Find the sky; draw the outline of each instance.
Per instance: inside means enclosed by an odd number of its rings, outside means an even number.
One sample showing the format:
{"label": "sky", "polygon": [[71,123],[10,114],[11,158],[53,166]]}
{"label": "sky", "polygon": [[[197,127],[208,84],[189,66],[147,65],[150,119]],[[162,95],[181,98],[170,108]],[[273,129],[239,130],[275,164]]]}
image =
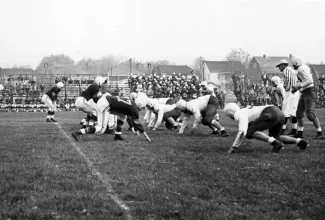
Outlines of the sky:
{"label": "sky", "polygon": [[168,60],[178,65],[192,65],[197,56],[202,56],[207,60],[223,60],[232,49],[242,48],[253,56],[287,56],[291,53],[295,56],[302,56],[311,63],[317,64],[325,60],[325,0],[312,1],[290,0],[275,1],[261,0],[159,0],[22,0],[0,0],[0,66],[4,68],[9,68],[15,65],[29,65],[35,69],[43,57],[53,54],[66,54],[76,62],[84,58],[98,59],[104,56],[111,55],[126,59],[130,58],[140,61]]}

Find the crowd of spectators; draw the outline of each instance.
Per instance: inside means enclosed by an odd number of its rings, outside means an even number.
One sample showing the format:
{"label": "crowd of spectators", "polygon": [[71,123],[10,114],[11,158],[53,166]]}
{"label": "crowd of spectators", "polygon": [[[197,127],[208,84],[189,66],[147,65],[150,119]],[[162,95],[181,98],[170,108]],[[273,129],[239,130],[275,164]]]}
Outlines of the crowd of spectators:
{"label": "crowd of spectators", "polygon": [[[275,89],[271,84],[271,78],[276,74],[272,74],[262,73],[262,77],[260,82],[253,82],[245,75],[241,73],[235,73],[232,77],[234,88],[234,94],[241,106],[254,105],[264,105],[268,104],[279,105],[277,102],[274,91]],[[317,96],[316,105],[319,109],[325,107],[325,74],[315,81],[315,87],[317,92]],[[279,75],[281,79],[281,75]]]}

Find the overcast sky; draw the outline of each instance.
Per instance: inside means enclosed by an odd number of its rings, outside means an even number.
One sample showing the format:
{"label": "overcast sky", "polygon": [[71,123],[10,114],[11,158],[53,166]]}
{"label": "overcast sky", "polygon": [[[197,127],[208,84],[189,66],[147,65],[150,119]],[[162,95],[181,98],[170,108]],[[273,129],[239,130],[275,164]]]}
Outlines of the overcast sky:
{"label": "overcast sky", "polygon": [[225,1],[207,0],[96,0],[0,0],[0,66],[4,68],[16,65],[30,65],[35,69],[43,57],[52,54],[66,54],[76,61],[88,57],[96,59],[109,54],[134,58],[139,61],[156,60],[169,60],[179,65],[191,65],[194,59],[199,56],[203,56],[207,60],[223,60],[226,54],[233,48],[242,48],[254,56],[286,56],[290,54],[304,56],[306,60],[312,63],[319,63],[325,60],[325,1],[295,1],[291,0],[275,1],[239,1],[229,0]]}

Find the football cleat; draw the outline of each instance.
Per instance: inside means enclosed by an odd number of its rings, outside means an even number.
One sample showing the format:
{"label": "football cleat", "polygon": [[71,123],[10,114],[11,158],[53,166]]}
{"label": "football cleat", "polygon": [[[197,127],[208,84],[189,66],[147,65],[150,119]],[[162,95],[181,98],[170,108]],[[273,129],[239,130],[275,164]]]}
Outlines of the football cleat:
{"label": "football cleat", "polygon": [[296,135],[293,137],[298,138],[303,138],[303,131],[297,131]]}
{"label": "football cleat", "polygon": [[121,141],[126,140],[119,134],[115,134],[114,139],[116,141]]}
{"label": "football cleat", "polygon": [[306,149],[309,145],[309,143],[305,140],[302,139],[302,141],[301,139],[297,145],[300,149],[301,150],[306,150]]}
{"label": "football cleat", "polygon": [[273,147],[272,152],[274,153],[278,153],[283,147],[284,149],[284,144],[281,142],[276,140],[272,142]]}
{"label": "football cleat", "polygon": [[213,135],[217,135],[221,133],[217,130],[215,130],[210,134]]}
{"label": "football cleat", "polygon": [[46,121],[47,122],[52,122],[51,119],[47,118]]}
{"label": "football cleat", "polygon": [[53,118],[51,118],[51,121],[55,122],[59,122]]}
{"label": "football cleat", "polygon": [[224,137],[228,137],[230,135],[226,132],[228,131],[222,130],[221,132],[221,136]]}
{"label": "football cleat", "polygon": [[323,140],[325,138],[323,134],[319,132],[317,132],[317,135],[312,139],[317,140]]}
{"label": "football cleat", "polygon": [[80,140],[79,133],[78,132],[74,132],[73,134],[72,132],[72,135],[76,141],[79,141]]}

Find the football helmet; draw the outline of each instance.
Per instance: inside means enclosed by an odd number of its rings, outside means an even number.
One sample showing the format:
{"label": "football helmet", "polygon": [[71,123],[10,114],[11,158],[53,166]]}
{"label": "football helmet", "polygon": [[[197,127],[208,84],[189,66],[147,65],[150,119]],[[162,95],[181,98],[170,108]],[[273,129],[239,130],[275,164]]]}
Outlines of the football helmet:
{"label": "football helmet", "polygon": [[186,106],[186,103],[188,103],[184,100],[183,99],[179,100],[176,104],[176,108],[183,110],[185,110]]}
{"label": "football helmet", "polygon": [[295,66],[299,67],[300,66],[305,64],[304,58],[302,57],[296,56],[298,57],[294,57],[292,60],[292,65]]}
{"label": "football helmet", "polygon": [[271,79],[271,83],[272,81],[275,85],[279,85],[281,81],[280,77],[277,76],[273,76]]}
{"label": "football helmet", "polygon": [[97,76],[94,81],[96,82],[94,83],[100,87],[103,83],[104,84],[107,79],[106,77],[98,76]]}
{"label": "football helmet", "polygon": [[64,86],[65,85],[61,82],[59,82],[55,85],[60,89],[62,89]]}
{"label": "football helmet", "polygon": [[241,109],[240,108],[236,103],[229,103],[225,105],[224,109],[225,115],[231,118],[233,118],[235,113],[236,112]]}

